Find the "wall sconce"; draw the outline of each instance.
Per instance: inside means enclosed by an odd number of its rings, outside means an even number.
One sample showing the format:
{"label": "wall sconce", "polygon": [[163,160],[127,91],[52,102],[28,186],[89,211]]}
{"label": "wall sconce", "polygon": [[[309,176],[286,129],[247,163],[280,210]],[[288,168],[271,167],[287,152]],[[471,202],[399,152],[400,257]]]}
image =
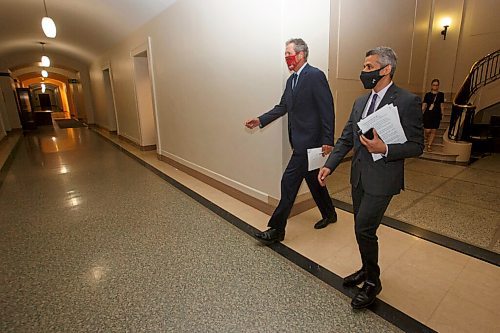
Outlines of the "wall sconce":
{"label": "wall sconce", "polygon": [[449,28],[451,23],[451,19],[447,17],[442,20],[441,23],[444,29],[441,32],[442,37],[443,35],[443,40],[446,40],[447,32],[448,28]]}

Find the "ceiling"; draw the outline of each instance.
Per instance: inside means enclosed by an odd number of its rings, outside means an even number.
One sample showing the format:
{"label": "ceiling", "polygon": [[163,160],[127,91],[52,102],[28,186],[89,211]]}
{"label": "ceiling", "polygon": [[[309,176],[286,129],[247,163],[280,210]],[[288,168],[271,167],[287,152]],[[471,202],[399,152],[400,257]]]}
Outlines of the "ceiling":
{"label": "ceiling", "polygon": [[41,54],[40,41],[46,42],[45,48],[47,55],[57,54],[64,58],[87,64],[118,42],[173,4],[177,0],[46,0],[47,11],[49,16],[55,21],[57,28],[57,35],[55,39],[46,38],[41,28],[41,18],[45,16],[43,0],[0,0],[0,66],[8,68],[21,65],[27,55],[33,55],[33,62],[38,61]]}

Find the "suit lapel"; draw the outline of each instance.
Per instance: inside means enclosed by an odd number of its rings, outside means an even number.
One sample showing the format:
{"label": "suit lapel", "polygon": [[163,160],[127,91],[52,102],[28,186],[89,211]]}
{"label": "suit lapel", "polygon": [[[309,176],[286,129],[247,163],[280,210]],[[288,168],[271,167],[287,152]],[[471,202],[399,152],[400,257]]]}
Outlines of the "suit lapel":
{"label": "suit lapel", "polygon": [[291,87],[292,81],[292,76],[290,76],[287,81],[286,83],[285,92],[285,96],[286,102],[288,106],[288,111],[290,111],[293,107],[293,95]]}
{"label": "suit lapel", "polygon": [[294,98],[296,97],[299,92],[302,85],[303,80],[307,80],[307,76],[309,68],[309,64],[306,64],[299,75],[297,84],[293,90],[293,94]]}
{"label": "suit lapel", "polygon": [[353,111],[355,112],[354,119],[358,120],[357,121],[361,120],[362,115],[367,103],[369,98],[371,94],[371,92],[364,96],[363,98],[359,104],[357,105],[355,110]]}
{"label": "suit lapel", "polygon": [[393,83],[388,89],[384,97],[380,103],[377,108],[377,110],[384,106],[385,105],[393,103],[397,96],[397,93],[398,87]]}

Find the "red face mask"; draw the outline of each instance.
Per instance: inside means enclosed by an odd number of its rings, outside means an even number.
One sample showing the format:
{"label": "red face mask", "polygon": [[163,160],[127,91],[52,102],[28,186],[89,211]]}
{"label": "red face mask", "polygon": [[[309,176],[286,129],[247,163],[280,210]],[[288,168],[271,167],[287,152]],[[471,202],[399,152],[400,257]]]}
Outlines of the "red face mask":
{"label": "red face mask", "polygon": [[295,70],[295,68],[298,63],[297,59],[296,58],[297,54],[293,55],[287,56],[285,58],[287,65],[290,70]]}

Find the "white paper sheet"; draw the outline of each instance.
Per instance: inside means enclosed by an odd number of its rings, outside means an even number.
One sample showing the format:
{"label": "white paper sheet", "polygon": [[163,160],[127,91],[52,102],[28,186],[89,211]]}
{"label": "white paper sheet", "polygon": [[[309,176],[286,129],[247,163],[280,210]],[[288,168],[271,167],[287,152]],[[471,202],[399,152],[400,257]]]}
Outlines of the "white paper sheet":
{"label": "white paper sheet", "polygon": [[[408,141],[401,125],[397,107],[392,104],[388,104],[358,122],[358,125],[362,132],[365,132],[372,128],[376,130],[379,137],[387,144],[392,144],[403,143]],[[383,157],[381,154],[372,154],[373,160],[376,161]]]}
{"label": "white paper sheet", "polygon": [[320,148],[315,148],[307,149],[308,161],[308,171],[310,171],[318,169],[324,166],[328,157],[328,154],[327,156],[323,156],[322,151],[322,147],[318,147]]}

